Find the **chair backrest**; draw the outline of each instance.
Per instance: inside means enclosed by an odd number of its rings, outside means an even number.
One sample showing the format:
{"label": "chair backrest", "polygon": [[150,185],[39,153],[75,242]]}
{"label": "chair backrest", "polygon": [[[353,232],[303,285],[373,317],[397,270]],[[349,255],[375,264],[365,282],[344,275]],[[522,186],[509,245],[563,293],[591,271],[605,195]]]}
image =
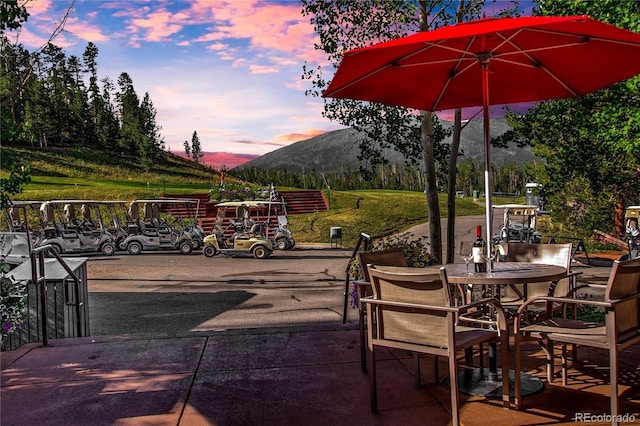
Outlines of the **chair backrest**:
{"label": "chair backrest", "polygon": [[408,266],[407,261],[402,248],[395,248],[386,250],[370,251],[358,252],[358,259],[363,275],[363,280],[369,282],[371,281],[368,273],[367,266],[369,264],[385,266]]}
{"label": "chair backrest", "polygon": [[[570,272],[572,253],[572,243],[555,244],[515,243],[507,243],[507,252],[504,260],[511,262],[526,262],[538,264],[545,264],[563,267],[567,269],[567,273]],[[527,287],[528,298],[547,295],[549,291],[549,287],[548,283],[531,283]],[[563,296],[570,290],[569,279],[563,279],[555,285],[553,292],[554,295]],[[507,299],[511,296],[516,296],[522,293],[522,285],[507,286],[504,290]]]}
{"label": "chair backrest", "polygon": [[[407,271],[408,268],[399,268],[369,265],[369,273],[375,299],[391,302],[408,303],[441,307],[450,307],[452,298],[449,286],[446,282],[446,275],[442,274],[437,270],[427,270],[420,268],[410,268],[416,271]],[[437,347],[445,349],[450,346],[449,334],[453,325],[453,316],[441,311],[419,312],[405,308],[385,305],[376,307],[377,338]]]}
{"label": "chair backrest", "polygon": [[[631,296],[636,295],[640,292],[640,257],[634,259],[623,261],[615,261],[612,268],[605,293],[605,301],[609,302]],[[615,305],[616,323],[616,331],[618,336],[623,336],[629,332],[633,332],[637,334],[640,327],[640,298],[635,298]]]}
{"label": "chair backrest", "polygon": [[571,264],[572,250],[572,243],[558,244],[544,244],[522,243],[507,243],[506,261],[517,262],[525,262],[541,264],[546,264],[564,267],[569,272]]}

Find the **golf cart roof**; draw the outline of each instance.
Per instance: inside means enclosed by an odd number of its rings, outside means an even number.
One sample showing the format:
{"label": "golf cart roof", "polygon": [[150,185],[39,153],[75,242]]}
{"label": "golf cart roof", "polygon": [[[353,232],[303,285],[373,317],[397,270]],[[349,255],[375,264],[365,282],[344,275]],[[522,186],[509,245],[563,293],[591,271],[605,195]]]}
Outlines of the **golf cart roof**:
{"label": "golf cart roof", "polygon": [[89,204],[98,204],[103,203],[102,201],[92,200],[85,200],[74,199],[70,200],[51,200],[43,202],[43,204],[52,204],[59,205],[72,204],[76,205]]}
{"label": "golf cart roof", "polygon": [[195,199],[181,198],[159,198],[155,199],[139,199],[131,201],[131,204],[144,203],[171,203],[175,204],[182,203],[199,203],[200,200]]}
{"label": "golf cart roof", "polygon": [[266,207],[270,204],[281,204],[281,202],[276,202],[274,203],[267,200],[248,200],[246,201],[239,201],[223,202],[216,204],[216,207],[239,207],[243,206],[250,207]]}
{"label": "golf cart roof", "polygon": [[38,207],[44,202],[42,201],[11,201],[11,204],[10,204],[6,206],[7,208],[16,207],[29,206]]}
{"label": "golf cart roof", "polygon": [[493,205],[493,209],[504,209],[513,215],[533,215],[538,211],[539,207],[534,205],[509,204],[502,205]]}
{"label": "golf cart roof", "polygon": [[640,218],[640,205],[638,206],[631,206],[627,207],[625,217],[629,218],[631,217]]}

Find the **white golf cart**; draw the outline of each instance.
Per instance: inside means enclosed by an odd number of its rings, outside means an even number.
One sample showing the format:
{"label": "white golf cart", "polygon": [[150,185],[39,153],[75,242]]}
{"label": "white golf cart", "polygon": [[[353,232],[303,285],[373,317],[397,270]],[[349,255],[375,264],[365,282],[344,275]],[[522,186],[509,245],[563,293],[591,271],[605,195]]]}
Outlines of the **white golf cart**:
{"label": "white golf cart", "polygon": [[43,229],[43,238],[39,241],[39,245],[49,245],[60,254],[99,252],[110,257],[116,250],[115,238],[105,227],[100,214],[99,201],[87,200],[53,200],[43,202],[40,208],[40,218]]}
{"label": "white golf cart", "polygon": [[506,204],[504,205],[492,205],[494,211],[499,210],[503,210],[503,223],[501,224],[499,233],[493,235],[493,243],[498,244],[512,242],[541,243],[542,239],[542,235],[536,231],[536,217],[540,208],[535,205]]}
{"label": "white golf cart", "polygon": [[[179,250],[182,254],[187,255],[191,253],[196,245],[189,232],[184,226],[178,211],[185,203],[189,204],[190,200],[174,199],[141,199],[130,202],[128,210],[127,229],[128,236],[124,238],[120,244],[120,249],[126,249],[129,254],[135,255],[139,254],[144,250]],[[161,213],[163,211],[170,211],[176,215]]]}
{"label": "white golf cart", "polygon": [[0,228],[0,244],[4,261],[12,268],[29,259],[32,249],[38,246],[42,237],[42,231],[39,225],[39,211],[42,201],[14,201],[2,211],[4,220]]}

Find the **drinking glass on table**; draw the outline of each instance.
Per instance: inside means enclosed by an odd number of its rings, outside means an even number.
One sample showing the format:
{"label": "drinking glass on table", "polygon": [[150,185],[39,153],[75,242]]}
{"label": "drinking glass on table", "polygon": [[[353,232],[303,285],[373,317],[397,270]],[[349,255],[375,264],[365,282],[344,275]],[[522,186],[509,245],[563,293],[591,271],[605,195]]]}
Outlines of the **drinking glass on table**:
{"label": "drinking glass on table", "polygon": [[493,262],[497,257],[499,251],[497,247],[493,247],[488,249],[488,253],[486,253],[482,252],[482,256],[485,261],[486,261],[487,265],[487,274],[488,276],[492,276],[494,275],[492,270],[493,266]]}
{"label": "drinking glass on table", "polygon": [[472,249],[473,245],[471,241],[461,241],[459,254],[465,262],[466,266],[466,275],[470,275],[469,274],[468,266],[470,261],[473,257],[473,253]]}

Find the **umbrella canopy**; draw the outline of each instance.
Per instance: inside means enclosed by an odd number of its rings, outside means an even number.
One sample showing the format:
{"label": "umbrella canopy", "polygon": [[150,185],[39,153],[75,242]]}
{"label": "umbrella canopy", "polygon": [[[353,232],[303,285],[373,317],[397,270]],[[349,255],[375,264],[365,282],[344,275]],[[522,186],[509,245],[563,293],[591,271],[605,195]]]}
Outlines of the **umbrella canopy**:
{"label": "umbrella canopy", "polygon": [[355,99],[431,111],[478,106],[484,107],[485,181],[487,225],[487,244],[491,247],[491,199],[489,115],[488,106],[550,99],[579,97],[636,75],[640,73],[640,35],[584,16],[567,17],[534,17],[487,19],[449,26],[346,52],[334,77],[324,93],[324,97]]}

